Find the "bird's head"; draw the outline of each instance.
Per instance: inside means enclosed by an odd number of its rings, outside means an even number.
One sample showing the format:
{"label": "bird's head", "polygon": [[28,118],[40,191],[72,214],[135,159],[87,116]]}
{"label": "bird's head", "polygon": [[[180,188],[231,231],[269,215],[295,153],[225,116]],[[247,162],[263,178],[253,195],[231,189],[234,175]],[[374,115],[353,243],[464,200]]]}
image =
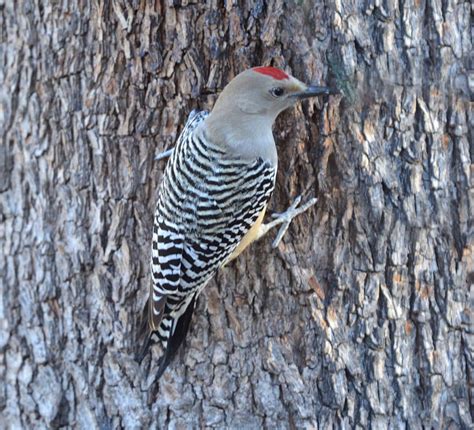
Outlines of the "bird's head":
{"label": "bird's head", "polygon": [[299,100],[312,97],[332,94],[336,92],[327,87],[307,85],[279,69],[272,67],[255,67],[239,74],[228,84],[220,95],[214,107],[213,112],[223,112],[236,114],[264,116],[273,122],[280,112],[292,106]]}
{"label": "bird's head", "polygon": [[252,159],[259,157],[270,160],[273,164],[277,164],[277,155],[272,130],[272,126],[279,113],[292,106],[298,101],[305,98],[336,93],[336,92],[326,87],[307,85],[279,69],[271,67],[255,67],[239,74],[226,86],[218,98],[211,113],[201,127],[206,133],[207,138],[224,147],[231,153],[237,154],[239,157]]}

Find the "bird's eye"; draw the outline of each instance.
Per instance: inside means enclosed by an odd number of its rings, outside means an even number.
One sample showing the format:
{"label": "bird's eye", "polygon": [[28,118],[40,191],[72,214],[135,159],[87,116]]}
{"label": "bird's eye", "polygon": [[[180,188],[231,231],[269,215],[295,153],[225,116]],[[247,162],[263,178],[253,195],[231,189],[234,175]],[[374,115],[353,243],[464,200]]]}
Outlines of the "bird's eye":
{"label": "bird's eye", "polygon": [[277,88],[274,88],[270,91],[273,96],[278,97],[282,96],[284,93],[284,89],[280,87],[275,87]]}

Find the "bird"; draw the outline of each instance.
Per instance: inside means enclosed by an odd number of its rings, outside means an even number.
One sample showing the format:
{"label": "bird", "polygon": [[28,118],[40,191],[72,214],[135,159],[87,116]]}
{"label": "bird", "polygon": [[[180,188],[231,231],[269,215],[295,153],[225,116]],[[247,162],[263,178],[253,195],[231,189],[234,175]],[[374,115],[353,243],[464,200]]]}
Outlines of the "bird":
{"label": "bird", "polygon": [[267,224],[263,223],[268,202],[275,186],[278,158],[272,127],[278,115],[301,100],[311,97],[336,94],[336,90],[323,86],[307,85],[277,67],[259,66],[244,71],[232,79],[219,95],[211,112],[192,111],[173,149],[162,155],[169,157],[159,189],[153,227],[151,257],[151,279],[149,295],[143,314],[143,322],[140,333],[144,340],[137,358],[140,363],[153,343],[160,343],[163,351],[155,378],[160,378],[175,356],[188,331],[199,294],[220,268],[238,256],[249,244],[263,236],[270,229],[279,224],[284,224],[279,234],[279,240],[293,218],[315,203],[316,198],[299,208],[300,198],[295,201],[286,212]]}

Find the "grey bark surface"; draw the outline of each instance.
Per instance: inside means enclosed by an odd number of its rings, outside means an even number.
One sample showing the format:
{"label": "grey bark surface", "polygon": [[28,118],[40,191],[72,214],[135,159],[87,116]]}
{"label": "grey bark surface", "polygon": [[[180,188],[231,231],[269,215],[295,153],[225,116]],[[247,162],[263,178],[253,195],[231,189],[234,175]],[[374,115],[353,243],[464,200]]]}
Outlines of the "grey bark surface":
{"label": "grey bark surface", "polygon": [[[0,426],[8,428],[297,428],[452,429],[473,428],[473,354],[472,299],[474,274],[473,211],[473,118],[469,106],[473,88],[470,2],[449,0],[255,1],[212,2],[174,1],[4,1],[0,1],[0,285]],[[279,148],[279,172],[270,210],[283,211],[298,194],[319,199],[317,205],[294,222],[277,250],[271,250],[271,236],[264,238],[218,274],[201,295],[184,348],[150,396],[146,362],[141,368],[134,360],[136,330],[149,285],[149,256],[154,208],[165,162],[153,160],[160,151],[172,147],[191,109],[210,109],[219,92],[234,75],[254,65],[280,66],[306,82],[336,82],[344,95],[305,103],[280,117],[274,129]]]}

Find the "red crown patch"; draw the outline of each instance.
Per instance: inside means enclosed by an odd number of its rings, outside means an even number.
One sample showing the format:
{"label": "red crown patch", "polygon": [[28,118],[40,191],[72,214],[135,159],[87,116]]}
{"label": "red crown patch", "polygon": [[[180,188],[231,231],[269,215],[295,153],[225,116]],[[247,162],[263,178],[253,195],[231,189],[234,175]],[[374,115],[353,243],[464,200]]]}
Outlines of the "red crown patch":
{"label": "red crown patch", "polygon": [[273,77],[274,79],[281,80],[288,79],[289,77],[286,73],[281,70],[277,68],[271,67],[256,67],[251,70],[253,70],[258,73],[259,73]]}

